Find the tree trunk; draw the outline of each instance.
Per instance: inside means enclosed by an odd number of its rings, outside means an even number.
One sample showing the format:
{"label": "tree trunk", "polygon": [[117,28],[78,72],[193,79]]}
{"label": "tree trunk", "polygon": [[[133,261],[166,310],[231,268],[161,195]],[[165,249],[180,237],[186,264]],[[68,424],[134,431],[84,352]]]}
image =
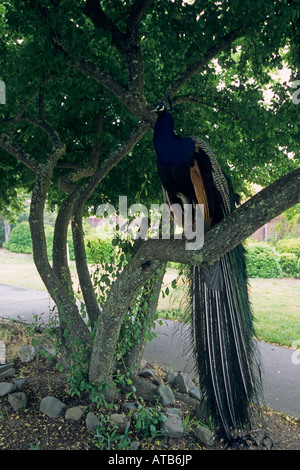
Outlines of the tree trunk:
{"label": "tree trunk", "polygon": [[76,267],[82,293],[88,317],[93,328],[96,324],[100,315],[100,311],[97,299],[91,278],[87,263],[84,239],[84,234],[82,222],[82,208],[77,206],[72,223],[72,230],[74,250]]}
{"label": "tree trunk", "polygon": [[106,302],[99,318],[95,340],[90,362],[89,375],[90,382],[98,384],[103,383],[107,383],[111,384],[115,363],[115,353],[117,346],[121,326],[124,318],[137,294],[139,289],[156,270],[161,268],[162,262],[156,261],[143,265],[136,269],[132,268],[132,259],[127,265],[113,284],[110,291]]}
{"label": "tree trunk", "polygon": [[38,271],[48,291],[58,308],[60,322],[66,326],[70,334],[69,337],[75,349],[81,344],[90,346],[91,340],[89,331],[79,313],[75,302],[70,297],[64,286],[59,280],[50,264],[48,259],[43,217],[47,191],[50,183],[50,178],[52,173],[46,166],[36,173],[36,179],[33,190],[32,195],[29,220],[31,232],[33,251],[33,258]]}
{"label": "tree trunk", "polygon": [[11,227],[9,222],[5,220],[4,219],[4,224],[5,238],[5,242],[8,242],[11,230]]}
{"label": "tree trunk", "polygon": [[166,264],[164,264],[159,271],[152,276],[144,287],[142,294],[142,298],[138,305],[138,317],[140,333],[139,338],[134,341],[132,346],[124,356],[123,361],[125,370],[129,370],[133,373],[140,365],[146,344],[147,335],[145,334],[150,332],[156,312],[160,293],[165,272],[166,272]]}

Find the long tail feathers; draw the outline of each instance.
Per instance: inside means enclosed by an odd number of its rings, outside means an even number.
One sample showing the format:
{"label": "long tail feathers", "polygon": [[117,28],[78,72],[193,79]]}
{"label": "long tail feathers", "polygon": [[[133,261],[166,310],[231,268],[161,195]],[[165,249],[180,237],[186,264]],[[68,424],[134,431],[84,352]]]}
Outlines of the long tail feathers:
{"label": "long tail feathers", "polygon": [[261,390],[260,363],[254,338],[253,318],[248,298],[248,287],[245,272],[243,247],[238,246],[209,268],[192,267],[192,290],[191,294],[193,305],[193,336],[195,351],[199,374],[200,385],[205,395],[209,412],[216,424],[221,426],[229,438],[232,429],[241,429],[249,426],[254,410],[258,408]]}

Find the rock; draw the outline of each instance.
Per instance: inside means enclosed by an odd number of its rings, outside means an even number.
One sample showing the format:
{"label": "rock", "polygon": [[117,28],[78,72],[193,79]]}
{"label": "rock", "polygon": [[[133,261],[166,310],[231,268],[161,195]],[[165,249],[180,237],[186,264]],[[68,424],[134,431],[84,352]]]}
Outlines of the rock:
{"label": "rock", "polygon": [[130,425],[130,423],[131,421],[130,416],[123,414],[119,414],[115,413],[110,416],[110,422],[112,426],[116,426],[119,434],[125,434],[127,431]]}
{"label": "rock", "polygon": [[209,421],[209,416],[210,414],[208,409],[207,404],[205,399],[201,399],[197,404],[195,412],[196,416],[199,420],[205,422],[203,423],[208,423]]}
{"label": "rock", "polygon": [[169,371],[167,374],[166,380],[169,385],[173,385],[176,378],[176,374],[172,371]]}
{"label": "rock", "polygon": [[161,385],[165,384],[164,383],[163,379],[160,377],[153,377],[152,382],[154,384],[158,386]]}
{"label": "rock", "polygon": [[97,417],[93,412],[89,412],[87,415],[86,420],[86,425],[89,430],[93,432],[95,431],[97,427],[101,426],[101,423]]}
{"label": "rock", "polygon": [[154,369],[145,369],[141,370],[138,374],[139,376],[147,378],[154,377],[155,373]]}
{"label": "rock", "polygon": [[138,441],[132,441],[130,445],[130,450],[137,451],[135,450],[139,450],[140,446],[140,442]]}
{"label": "rock", "polygon": [[129,402],[125,402],[122,407],[122,410],[126,413],[127,411],[127,413],[131,411],[136,411],[137,409],[137,405],[134,403]]}
{"label": "rock", "polygon": [[0,396],[4,396],[9,394],[15,391],[16,387],[15,384],[8,382],[3,382],[1,383],[0,384]]}
{"label": "rock", "polygon": [[166,411],[171,414],[175,414],[179,416],[182,420],[182,411],[178,408],[171,408]]}
{"label": "rock", "polygon": [[[131,376],[132,384],[136,389],[135,394],[135,395],[142,398],[146,401],[151,403],[155,403],[157,400],[157,386],[150,382],[133,375]],[[126,394],[132,391],[132,387],[127,385],[122,387],[122,393]]]}
{"label": "rock", "polygon": [[35,349],[33,346],[29,345],[26,344],[18,348],[18,356],[22,362],[31,362],[35,357]]}
{"label": "rock", "polygon": [[38,354],[43,355],[41,356],[47,357],[52,359],[56,358],[57,354],[57,352],[54,347],[49,348],[47,347],[43,344],[39,344],[37,347],[37,350]]}
{"label": "rock", "polygon": [[48,416],[48,417],[53,418],[58,418],[62,413],[66,407],[66,405],[58,399],[49,395],[41,400],[40,407],[40,411]]}
{"label": "rock", "polygon": [[162,406],[168,406],[174,403],[175,399],[175,397],[171,389],[168,385],[159,385],[159,386],[157,389],[157,393],[159,398],[159,402],[160,402]]}
{"label": "rock", "polygon": [[6,371],[10,369],[11,368],[13,368],[14,364],[15,363],[9,363],[11,364],[0,365],[0,376],[1,378],[1,374]]}
{"label": "rock", "polygon": [[67,410],[65,414],[65,419],[69,420],[78,421],[81,419],[85,412],[86,408],[85,406],[78,406],[67,409]]}
{"label": "rock", "polygon": [[196,407],[198,403],[198,400],[195,399],[190,396],[186,393],[182,393],[174,390],[173,392],[175,396],[176,399],[181,401],[189,405]]}
{"label": "rock", "polygon": [[26,408],[27,404],[27,399],[25,393],[21,392],[15,392],[17,393],[10,394],[8,395],[8,399],[10,403],[14,410],[14,411],[18,411],[23,410]]}
{"label": "rock", "polygon": [[0,379],[10,378],[14,376],[16,371],[15,370],[13,367],[12,367],[8,368],[8,369],[1,372],[1,367],[0,370]]}
{"label": "rock", "polygon": [[194,429],[194,433],[195,437],[208,446],[213,446],[214,444],[214,436],[212,432],[207,428],[203,426],[200,426]]}
{"label": "rock", "polygon": [[27,380],[24,378],[20,379],[18,379],[14,381],[14,383],[16,387],[19,391],[23,389],[26,384]]}
{"label": "rock", "polygon": [[181,418],[177,414],[166,412],[163,414],[167,417],[166,421],[162,421],[160,426],[163,431],[165,432],[166,436],[167,437],[174,438],[178,438],[182,437],[183,433],[183,426]]}
{"label": "rock", "polygon": [[179,392],[184,393],[188,393],[191,388],[195,388],[195,385],[187,373],[181,372],[179,373],[178,373],[174,381],[174,386],[178,388]]}
{"label": "rock", "polygon": [[194,387],[189,390],[189,395],[192,397],[198,399],[196,400],[200,400],[202,397],[202,393],[200,389],[200,387]]}

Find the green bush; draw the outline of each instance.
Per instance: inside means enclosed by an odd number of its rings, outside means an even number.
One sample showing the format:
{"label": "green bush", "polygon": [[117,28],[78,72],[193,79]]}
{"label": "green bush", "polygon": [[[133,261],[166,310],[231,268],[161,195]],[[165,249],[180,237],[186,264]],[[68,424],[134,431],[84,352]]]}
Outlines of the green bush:
{"label": "green bush", "polygon": [[294,253],[281,253],[280,256],[280,265],[282,269],[284,277],[300,277],[300,263],[297,257]]}
{"label": "green bush", "polygon": [[280,253],[290,253],[294,254],[297,258],[300,258],[300,238],[284,238],[286,239],[281,239],[276,245],[276,250]]}
{"label": "green bush", "polygon": [[90,235],[85,238],[86,250],[87,262],[90,263],[100,264],[107,263],[112,263],[114,258],[115,251],[115,247],[112,245],[111,240],[106,239],[102,239],[94,235]]}
{"label": "green bush", "polygon": [[29,223],[24,221],[16,225],[11,231],[9,239],[6,243],[5,242],[3,247],[13,252],[32,254],[32,244]]}
{"label": "green bush", "polygon": [[247,268],[248,276],[254,278],[274,278],[281,277],[282,273],[280,262],[280,256],[278,252],[271,246],[264,242],[255,243],[247,244],[246,256]]}
{"label": "green bush", "polygon": [[[29,223],[28,221],[24,221],[19,223],[12,229],[8,242],[4,243],[4,248],[5,248],[13,252],[19,253],[32,254],[32,243]],[[51,258],[52,255],[53,229],[54,228],[48,225],[45,225],[45,233],[48,253]]]}

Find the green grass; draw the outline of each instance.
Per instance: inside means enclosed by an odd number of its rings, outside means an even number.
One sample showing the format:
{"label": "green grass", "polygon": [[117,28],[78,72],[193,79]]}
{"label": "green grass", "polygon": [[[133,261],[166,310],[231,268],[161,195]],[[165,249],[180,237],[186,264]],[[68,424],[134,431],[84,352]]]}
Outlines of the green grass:
{"label": "green grass", "polygon": [[[300,340],[300,279],[284,278],[280,279],[250,279],[250,296],[254,312],[256,335],[260,340],[290,347],[293,341]],[[6,250],[0,249],[0,283],[11,284],[45,291],[45,286],[41,280],[30,255],[12,253]],[[166,318],[182,320],[181,302],[183,297],[184,287],[179,285],[173,290],[171,286],[172,280],[176,278],[178,272],[173,268],[169,268],[164,279],[164,288],[169,287],[170,294],[165,296],[161,294],[159,299],[158,310],[161,318]],[[70,271],[75,272],[73,264]],[[74,274],[74,283],[76,287],[76,278]]]}
{"label": "green grass", "polygon": [[300,339],[300,279],[285,278],[281,279],[250,279],[250,293],[255,319],[256,337],[264,341],[279,344],[285,346],[292,346],[292,342]]}
{"label": "green grass", "polygon": [[[267,279],[256,278],[249,281],[249,292],[255,318],[255,323],[256,337],[260,340],[285,346],[291,347],[293,342],[300,339],[300,279],[289,278]],[[181,311],[180,304],[182,300],[183,292],[183,287],[179,286],[173,291],[170,284],[176,276],[176,270],[168,270],[165,280],[165,286],[168,286],[170,290],[170,295],[164,297],[160,296],[158,308],[161,317],[172,319],[181,320]]]}

